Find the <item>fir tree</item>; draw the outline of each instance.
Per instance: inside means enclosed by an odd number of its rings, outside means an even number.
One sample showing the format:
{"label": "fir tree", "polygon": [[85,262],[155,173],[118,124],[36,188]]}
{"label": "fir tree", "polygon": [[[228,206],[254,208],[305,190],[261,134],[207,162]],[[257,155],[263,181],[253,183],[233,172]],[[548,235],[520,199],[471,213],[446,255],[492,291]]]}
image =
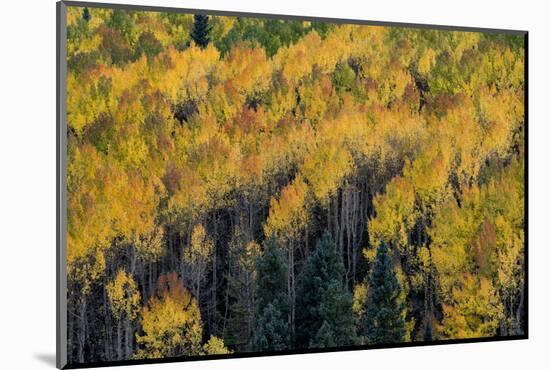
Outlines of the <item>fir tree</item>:
{"label": "fir tree", "polygon": [[378,248],[373,268],[369,277],[369,286],[366,305],[365,334],[368,343],[395,343],[403,341],[405,333],[405,324],[403,314],[403,306],[399,299],[401,288],[397,279],[386,244],[383,241]]}
{"label": "fir tree", "polygon": [[288,349],[289,343],[289,335],[287,318],[281,312],[278,307],[281,304],[276,300],[267,304],[261,313],[258,318],[257,328],[254,340],[256,350],[261,351],[272,351]]}
{"label": "fir tree", "polygon": [[212,27],[209,24],[209,17],[206,15],[195,14],[194,19],[194,25],[190,35],[196,45],[202,48],[205,48],[211,40],[210,37],[210,32]]}
{"label": "fir tree", "polygon": [[352,297],[344,285],[344,266],[335,244],[330,234],[327,231],[317,243],[315,252],[307,261],[305,266],[297,296],[296,327],[295,345],[299,348],[352,345],[356,343],[355,320],[352,310]]}
{"label": "fir tree", "polygon": [[83,12],[82,16],[85,21],[88,22],[91,20],[91,15],[88,8],[86,6],[83,10]]}
{"label": "fir tree", "polygon": [[287,270],[284,257],[275,239],[270,239],[265,244],[265,249],[262,255],[256,262],[256,301],[258,317],[256,324],[256,331],[254,339],[254,345],[256,350],[277,350],[288,349],[289,345],[288,312],[288,298],[286,289],[287,275]]}
{"label": "fir tree", "polygon": [[265,243],[263,254],[258,259],[256,263],[256,300],[259,308],[264,307],[271,302],[278,300],[280,304],[287,305],[286,299],[287,293],[286,289],[287,275],[287,269],[285,259],[276,240],[272,238]]}
{"label": "fir tree", "polygon": [[329,348],[335,346],[334,339],[334,334],[333,330],[330,325],[325,320],[319,330],[315,336],[310,342],[309,348]]}

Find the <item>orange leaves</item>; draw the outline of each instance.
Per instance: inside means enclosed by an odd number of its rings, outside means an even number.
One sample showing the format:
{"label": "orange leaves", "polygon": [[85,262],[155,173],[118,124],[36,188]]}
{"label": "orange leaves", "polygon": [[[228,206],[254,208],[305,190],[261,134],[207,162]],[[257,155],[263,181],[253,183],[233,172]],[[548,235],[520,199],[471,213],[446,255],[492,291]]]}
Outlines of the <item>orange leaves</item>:
{"label": "orange leaves", "polygon": [[474,256],[476,265],[478,266],[481,274],[486,275],[490,275],[494,264],[496,245],[495,229],[491,222],[486,218],[481,225],[478,235],[474,236],[473,245]]}
{"label": "orange leaves", "polygon": [[209,204],[209,198],[207,194],[207,189],[204,180],[194,171],[187,165],[182,166],[169,162],[167,166],[167,172],[162,181],[171,189],[171,195],[168,201],[167,210],[174,219],[200,215],[206,210]]}
{"label": "orange leaves", "polygon": [[153,297],[152,300],[157,299],[170,299],[182,304],[186,305],[191,303],[192,298],[180,279],[178,278],[177,273],[174,272],[162,275],[158,278],[156,286],[156,297]]}

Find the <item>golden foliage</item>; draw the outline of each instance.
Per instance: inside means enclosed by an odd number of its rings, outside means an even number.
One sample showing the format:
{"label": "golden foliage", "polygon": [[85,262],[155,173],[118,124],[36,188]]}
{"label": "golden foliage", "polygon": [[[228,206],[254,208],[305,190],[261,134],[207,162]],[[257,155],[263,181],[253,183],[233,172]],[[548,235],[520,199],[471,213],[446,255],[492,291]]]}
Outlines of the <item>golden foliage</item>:
{"label": "golden foliage", "polygon": [[459,278],[460,288],[454,288],[452,294],[454,304],[450,305],[444,304],[443,308],[444,318],[441,326],[439,329],[446,338],[482,338],[496,335],[499,322],[503,316],[502,309],[502,305],[490,280],[483,278],[477,278],[468,274]]}
{"label": "golden foliage", "polygon": [[203,226],[200,224],[194,227],[191,236],[191,243],[189,247],[185,249],[183,253],[183,257],[186,262],[190,264],[195,264],[200,261],[209,261],[213,252],[213,248],[214,246],[212,240],[207,236],[206,231]]}
{"label": "golden foliage", "polygon": [[352,308],[354,313],[359,320],[363,320],[366,312],[366,307],[368,291],[368,286],[366,282],[357,284],[354,288],[353,295],[353,301]]}
{"label": "golden foliage", "polygon": [[278,199],[273,197],[271,198],[269,215],[264,227],[265,234],[269,237],[276,236],[288,240],[294,239],[300,231],[306,224],[308,219],[307,200],[308,189],[307,186],[301,177],[297,177],[292,183],[283,188]]}
{"label": "golden foliage", "polygon": [[[382,240],[390,244],[394,243],[398,246],[403,246],[408,244],[407,232],[413,225],[415,219],[414,210],[414,206],[415,196],[412,184],[406,179],[402,177],[394,177],[387,186],[385,194],[376,196],[373,201],[374,206],[377,211],[376,217],[371,220],[370,225],[370,230],[373,240],[371,245],[379,245]],[[366,256],[371,257],[375,257],[371,250],[365,250]]]}
{"label": "golden foliage", "polygon": [[215,336],[211,336],[208,342],[204,344],[203,348],[204,354],[209,355],[227,354],[231,354],[233,352],[227,348],[224,343],[223,340]]}
{"label": "golden foliage", "polygon": [[191,295],[174,273],[160,277],[157,286],[157,295],[151,298],[142,311],[141,318],[141,326],[145,335],[135,335],[139,347],[134,356],[139,359],[148,358],[157,358],[199,354],[202,333],[200,313],[196,300]]}
{"label": "golden foliage", "polygon": [[[68,131],[67,190],[68,195],[67,262],[69,276],[86,296],[104,273],[110,257],[130,247],[142,263],[157,261],[166,251],[164,234],[173,230],[190,241],[182,243],[182,261],[196,295],[214,252],[215,236],[209,236],[203,224],[211,211],[238,205],[239,197],[254,199],[269,208],[262,235],[247,235],[242,262],[248,270],[260,247],[253,239],[275,236],[285,243],[298,241],[306,228],[317,222],[312,210],[327,211],[328,204],[339,206],[338,194],[358,180],[366,182],[365,206],[371,216],[366,225],[369,243],[362,252],[369,262],[374,255],[374,246],[385,240],[397,257],[408,260],[400,278],[405,290],[424,288],[434,267],[444,316],[439,332],[445,337],[454,338],[493,335],[504,311],[499,302],[516,297],[522,283],[524,207],[523,164],[517,159],[523,153],[524,109],[524,58],[513,40],[496,40],[480,33],[406,29],[338,24],[322,35],[312,29],[292,42],[281,46],[271,58],[259,44],[238,42],[222,55],[213,42],[203,49],[188,41],[194,18],[182,14],[176,23],[158,13],[132,12],[132,30],[109,30],[113,11],[91,8],[91,19],[83,21],[81,8],[70,6],[67,19],[71,34],[68,41],[67,112]],[[228,353],[222,340],[214,336],[201,348],[200,312],[196,301],[175,276],[162,277],[158,292],[140,312],[144,336],[138,336],[138,359],[198,353]],[[106,287],[114,316],[136,318],[135,306],[140,299],[136,283],[122,267]],[[162,47],[155,54],[129,53],[144,32],[150,32]],[[213,41],[228,35],[238,22],[231,17],[211,17]],[[353,302],[357,316],[364,297],[367,286],[357,285]],[[426,240],[412,242],[413,234],[424,227]],[[114,51],[124,53],[123,61],[115,61]],[[184,106],[184,119],[174,114]],[[406,332],[411,335],[412,320]]]}
{"label": "golden foliage", "polygon": [[107,294],[113,315],[119,322],[124,316],[130,320],[135,320],[137,317],[140,310],[140,304],[141,296],[136,283],[130,274],[127,273],[124,269],[120,269],[113,280],[106,285]]}
{"label": "golden foliage", "polygon": [[352,173],[353,167],[351,156],[347,150],[336,145],[330,142],[319,143],[316,149],[306,158],[301,169],[304,178],[310,185],[315,196],[323,202],[327,201],[329,196],[333,195],[337,189],[341,187],[346,176]]}

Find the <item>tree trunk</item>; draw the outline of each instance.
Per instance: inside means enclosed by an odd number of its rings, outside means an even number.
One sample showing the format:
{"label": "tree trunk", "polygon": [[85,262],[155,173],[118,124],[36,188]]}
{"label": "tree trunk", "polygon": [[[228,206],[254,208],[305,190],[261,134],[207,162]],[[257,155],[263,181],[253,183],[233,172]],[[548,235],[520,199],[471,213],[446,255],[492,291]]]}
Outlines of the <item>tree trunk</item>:
{"label": "tree trunk", "polygon": [[117,323],[117,360],[121,360],[122,358],[122,324],[119,319],[119,321]]}
{"label": "tree trunk", "polygon": [[86,320],[87,312],[86,314],[87,306],[87,299],[85,295],[82,298],[80,310],[80,317],[79,334],[79,338],[78,343],[79,341],[78,352],[78,361],[81,363],[85,362],[84,352],[84,348],[86,343]]}
{"label": "tree trunk", "polygon": [[[109,307],[107,299],[107,290],[104,288],[103,291],[103,303],[105,319],[105,325],[104,348],[104,354],[106,359],[109,360],[111,359],[111,345],[110,340],[112,328],[112,324],[110,316]],[[104,287],[107,286],[104,283]]]}
{"label": "tree trunk", "polygon": [[133,351],[133,344],[132,335],[131,322],[130,320],[127,316],[125,319],[125,359],[130,359]]}
{"label": "tree trunk", "polygon": [[295,337],[294,336],[295,316],[295,290],[294,267],[294,246],[292,240],[288,242],[288,280],[287,284],[288,288],[289,303],[290,307],[289,312],[289,325],[291,338]]}

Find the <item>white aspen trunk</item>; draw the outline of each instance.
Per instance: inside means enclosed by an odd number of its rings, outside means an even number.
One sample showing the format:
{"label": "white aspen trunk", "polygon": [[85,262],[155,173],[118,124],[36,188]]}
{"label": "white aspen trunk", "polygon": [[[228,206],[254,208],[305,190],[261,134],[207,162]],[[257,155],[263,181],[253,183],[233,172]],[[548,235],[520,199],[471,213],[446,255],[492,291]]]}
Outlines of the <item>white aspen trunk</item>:
{"label": "white aspen trunk", "polygon": [[79,337],[78,358],[81,363],[85,362],[84,354],[84,350],[86,334],[86,320],[87,300],[85,296],[82,299],[80,311]]}
{"label": "white aspen trunk", "polygon": [[133,341],[131,336],[132,332],[131,327],[131,323],[128,317],[126,317],[125,320],[125,359],[130,359],[132,354]]}

